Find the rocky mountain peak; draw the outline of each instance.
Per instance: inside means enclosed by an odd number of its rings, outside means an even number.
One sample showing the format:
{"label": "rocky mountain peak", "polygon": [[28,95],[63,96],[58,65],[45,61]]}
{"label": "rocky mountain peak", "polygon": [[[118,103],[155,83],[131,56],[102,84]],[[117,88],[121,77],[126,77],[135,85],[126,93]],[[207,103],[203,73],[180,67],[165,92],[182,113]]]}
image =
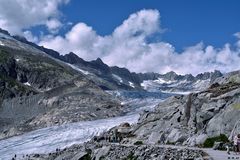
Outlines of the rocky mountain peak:
{"label": "rocky mountain peak", "polygon": [[214,70],[214,72],[207,72],[201,73],[196,76],[196,79],[202,80],[211,79],[211,81],[212,81],[217,78],[222,76],[222,73],[219,71],[218,70]]}
{"label": "rocky mountain peak", "polygon": [[94,62],[102,65],[103,63],[105,66],[105,63],[101,60],[102,59],[98,57],[95,61],[92,62]]}
{"label": "rocky mountain peak", "polygon": [[99,58],[97,58],[97,59],[90,62],[91,64],[94,68],[98,68],[104,72],[104,73],[109,72],[110,72],[110,67],[106,64]]}
{"label": "rocky mountain peak", "polygon": [[217,78],[223,76],[223,74],[218,70],[214,70],[214,72],[211,72],[211,78],[210,76],[212,82],[214,80]]}
{"label": "rocky mountain peak", "polygon": [[171,72],[168,72],[164,75],[174,75],[172,76],[178,75],[173,71],[169,71]]}
{"label": "rocky mountain peak", "polygon": [[193,81],[195,77],[191,74],[187,74],[184,76],[187,81]]}
{"label": "rocky mountain peak", "polygon": [[178,78],[180,76],[173,71],[169,71],[171,72],[167,72],[167,73],[162,75],[162,78],[169,80],[177,80]]}
{"label": "rocky mountain peak", "polygon": [[85,64],[86,62],[81,58],[74,53],[72,52],[70,52],[70,53],[63,56],[62,59],[66,62],[73,64]]}

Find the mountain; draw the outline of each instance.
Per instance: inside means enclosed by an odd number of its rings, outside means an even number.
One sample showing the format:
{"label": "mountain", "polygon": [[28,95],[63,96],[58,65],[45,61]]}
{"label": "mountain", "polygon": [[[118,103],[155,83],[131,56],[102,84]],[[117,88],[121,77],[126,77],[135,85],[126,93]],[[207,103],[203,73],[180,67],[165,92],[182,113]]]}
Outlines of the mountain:
{"label": "mountain", "polygon": [[30,45],[42,51],[55,58],[65,62],[73,65],[82,71],[86,73],[91,73],[88,75],[90,79],[100,86],[103,90],[114,90],[118,89],[129,90],[139,90],[144,89],[150,91],[176,92],[186,92],[186,93],[194,91],[198,91],[204,89],[212,81],[217,78],[222,76],[222,72],[218,71],[201,73],[194,77],[194,76],[190,74],[184,75],[179,75],[172,71],[165,74],[151,73],[140,73],[130,72],[128,69],[115,66],[110,67],[106,64],[99,58],[95,60],[88,62],[77,56],[75,53],[71,52],[65,55],[61,55],[57,52],[53,50],[41,47],[31,42],[29,42],[24,38],[18,36],[14,36],[14,38],[22,42]]}
{"label": "mountain", "polygon": [[[1,30],[0,35],[0,127],[0,139],[34,130],[40,128],[66,123],[110,117],[123,114],[124,112],[119,100],[107,93],[103,90],[82,72],[70,65],[49,55],[45,52],[32,45],[27,44],[20,41],[11,36],[5,31]],[[93,65],[99,66],[101,62],[97,61]],[[63,56],[68,60],[68,56]]]}

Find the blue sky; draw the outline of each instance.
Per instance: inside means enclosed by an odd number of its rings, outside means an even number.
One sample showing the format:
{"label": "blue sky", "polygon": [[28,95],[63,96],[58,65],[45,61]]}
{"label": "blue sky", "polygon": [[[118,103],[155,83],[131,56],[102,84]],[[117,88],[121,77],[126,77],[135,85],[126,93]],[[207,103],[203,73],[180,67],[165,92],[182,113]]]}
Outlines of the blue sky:
{"label": "blue sky", "polygon": [[115,65],[128,68],[130,71],[141,72],[152,72],[165,73],[170,71],[174,71],[180,74],[191,73],[195,75],[201,72],[219,70],[223,72],[227,72],[240,69],[240,1],[238,0],[129,0],[40,0],[4,0],[0,2],[0,28],[6,29],[12,34],[18,34],[24,36],[30,41],[34,42],[42,46],[56,50],[61,54],[65,54],[73,52],[85,60],[92,60],[99,57],[106,63],[111,66]]}
{"label": "blue sky", "polygon": [[239,31],[240,27],[240,0],[194,0],[140,0],[123,0],[119,1],[111,0],[73,0],[61,9],[67,20],[76,23],[80,21],[92,26],[98,34],[103,35],[111,34],[115,28],[121,24],[131,14],[143,9],[157,9],[160,11],[161,19],[161,26],[166,29],[165,33],[160,36],[162,40],[174,44],[178,51],[179,50],[188,46],[193,45],[201,41],[207,44],[211,44],[215,46],[220,47],[226,43],[235,41],[233,34]]}

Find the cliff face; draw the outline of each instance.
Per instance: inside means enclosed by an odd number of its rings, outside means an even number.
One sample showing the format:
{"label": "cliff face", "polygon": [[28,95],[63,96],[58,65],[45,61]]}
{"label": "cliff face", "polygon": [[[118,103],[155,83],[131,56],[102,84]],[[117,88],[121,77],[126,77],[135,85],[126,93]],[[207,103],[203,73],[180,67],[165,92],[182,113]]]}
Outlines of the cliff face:
{"label": "cliff face", "polygon": [[17,70],[17,65],[15,59],[10,55],[7,52],[0,50],[0,56],[1,54],[0,61],[0,102],[4,101],[3,100],[3,99],[16,97],[17,96],[33,94],[37,93],[33,90],[33,89],[24,85],[20,82],[16,79],[18,79],[22,82],[25,77],[21,77],[21,73],[18,74]]}

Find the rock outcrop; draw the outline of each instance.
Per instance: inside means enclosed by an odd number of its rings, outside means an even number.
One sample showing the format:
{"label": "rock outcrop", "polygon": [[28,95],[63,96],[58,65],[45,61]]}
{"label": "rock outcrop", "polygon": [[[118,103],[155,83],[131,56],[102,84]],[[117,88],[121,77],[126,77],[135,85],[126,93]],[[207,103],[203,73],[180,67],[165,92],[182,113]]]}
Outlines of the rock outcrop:
{"label": "rock outcrop", "polygon": [[153,142],[157,144],[160,143],[163,134],[165,137],[164,143],[175,144],[181,144],[194,146],[195,145],[202,145],[206,138],[211,137],[218,136],[221,134],[226,134],[231,140],[231,133],[235,132],[239,132],[240,108],[240,83],[236,77],[239,77],[239,72],[234,72],[227,78],[223,78],[220,84],[216,85],[217,81],[205,91],[190,94],[186,96],[175,96],[170,98],[156,106],[155,111],[143,113],[140,118],[138,124],[132,127],[134,138],[128,140],[134,142],[141,139],[144,143]]}
{"label": "rock outcrop", "polygon": [[[214,82],[207,90],[196,93],[192,93],[188,95],[180,95],[171,97],[157,105],[154,111],[147,111],[143,112],[138,121],[138,123],[128,128],[128,134],[123,136],[118,131],[119,126],[107,132],[107,135],[102,135],[105,137],[111,136],[115,139],[120,139],[120,143],[133,144],[140,141],[144,144],[171,144],[195,146],[202,146],[206,139],[224,134],[232,141],[233,136],[240,132],[240,84],[238,80],[239,72],[235,72],[228,74],[227,78],[221,78],[221,83]],[[115,130],[117,131],[116,134],[113,134]]]}

